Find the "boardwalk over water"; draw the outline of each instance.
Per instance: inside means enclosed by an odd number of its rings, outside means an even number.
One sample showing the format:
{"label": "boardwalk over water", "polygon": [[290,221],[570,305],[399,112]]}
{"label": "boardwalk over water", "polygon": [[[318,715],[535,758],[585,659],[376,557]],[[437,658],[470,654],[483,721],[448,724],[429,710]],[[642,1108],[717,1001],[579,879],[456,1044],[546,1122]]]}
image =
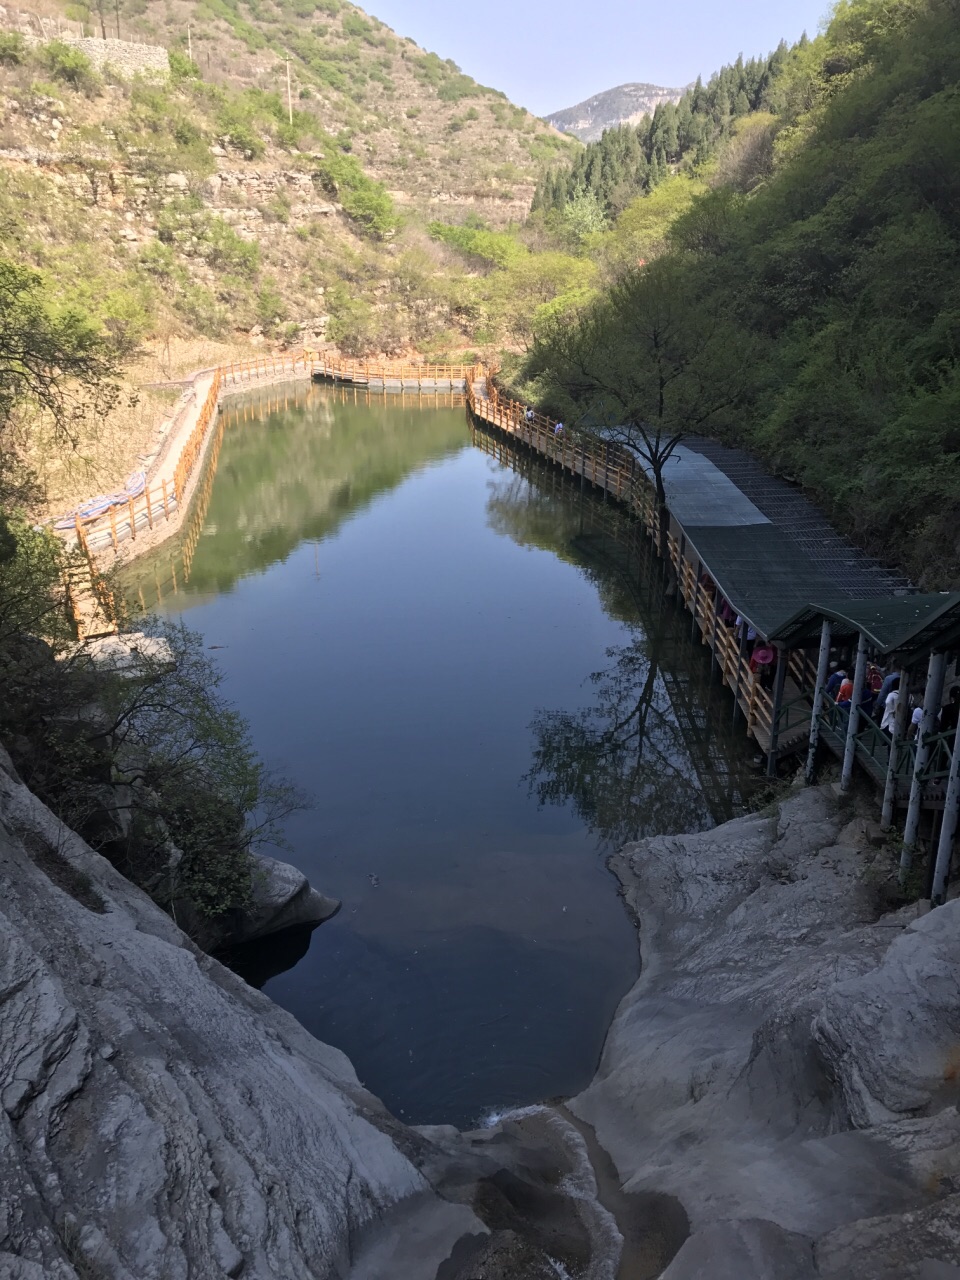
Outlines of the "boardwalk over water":
{"label": "boardwalk over water", "polygon": [[[909,586],[838,535],[810,503],[791,486],[768,475],[747,455],[706,440],[688,439],[668,462],[664,475],[669,520],[665,538],[674,591],[690,615],[691,633],[709,647],[723,683],[731,690],[745,729],[775,772],[777,760],[805,745],[810,732],[817,672],[809,645],[785,649],[772,682],[751,671],[747,632],[770,641],[784,624],[813,601],[838,608],[873,597],[879,602],[903,595]],[[179,521],[195,492],[204,455],[216,455],[218,409],[223,394],[278,380],[311,378],[383,393],[463,393],[475,421],[537,455],[618,505],[660,545],[659,515],[649,469],[637,455],[619,445],[555,431],[554,421],[502,396],[485,366],[352,361],[304,352],[295,356],[272,356],[207,371],[193,426],[178,455],[166,463],[169,476],[151,477],[142,495],[89,520],[76,519],[76,540],[91,564],[167,522]],[[856,757],[878,785],[887,774],[890,742],[871,721],[856,736]],[[93,574],[92,601],[74,584],[75,615],[82,631],[87,618],[102,626],[106,604],[100,579]],[[846,737],[846,715],[828,706],[822,717],[822,742],[841,755]],[[903,741],[896,748],[896,800],[903,800],[913,767],[912,743]],[[945,752],[934,748],[925,802],[942,803]],[[731,610],[746,621],[737,634]],[[206,488],[213,473],[207,464]]]}

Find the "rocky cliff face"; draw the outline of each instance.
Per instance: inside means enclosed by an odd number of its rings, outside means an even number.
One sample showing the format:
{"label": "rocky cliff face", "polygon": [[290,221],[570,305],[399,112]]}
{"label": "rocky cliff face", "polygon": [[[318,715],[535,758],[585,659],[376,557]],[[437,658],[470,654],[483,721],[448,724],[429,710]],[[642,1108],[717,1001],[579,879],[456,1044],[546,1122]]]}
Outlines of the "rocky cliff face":
{"label": "rocky cliff face", "polygon": [[361,1085],[343,1053],[315,1041],[289,1016],[195,948],[169,919],[28,793],[0,752],[0,1276],[5,1280],[215,1280],[235,1275],[262,1280],[616,1280],[815,1280],[943,1280],[960,1276],[960,901],[929,914],[877,917],[861,829],[824,791],[805,791],[785,802],[778,817],[750,817],[701,835],[648,840],[625,850],[615,865],[641,929],[644,973],[620,1006],[594,1083],[564,1108],[531,1108],[480,1134],[404,1127]]}
{"label": "rocky cliff face", "polygon": [[309,1037],[296,1022],[192,946],[163,914],[58,822],[3,768],[0,858],[3,892],[0,908],[0,1067],[4,1129],[0,1239],[4,1251],[36,1263],[46,1277],[212,1277],[239,1275],[310,1277],[337,1273],[366,1225],[398,1200],[427,1191],[425,1180],[387,1134],[382,1109],[360,1086],[345,1056]]}
{"label": "rocky cliff face", "polygon": [[666,88],[645,83],[628,83],[596,95],[572,107],[555,112],[545,117],[548,122],[563,132],[572,134],[584,142],[597,141],[605,130],[621,124],[637,124],[645,115],[652,115],[655,108],[661,102],[678,102],[685,90]]}
{"label": "rocky cliff face", "polygon": [[570,1267],[594,1280],[609,1280],[619,1238],[608,1214],[594,1202],[592,1177],[575,1130],[556,1116],[519,1120],[467,1140],[446,1128],[423,1134],[399,1124],[360,1083],[344,1054],[309,1037],[294,1019],[195,947],[161,911],[51,815],[22,784],[0,749],[0,1275],[9,1280],[214,1280],[241,1275],[256,1280],[417,1280],[513,1277],[548,1280]]}
{"label": "rocky cliff face", "polygon": [[805,790],[785,803],[778,818],[749,817],[700,835],[650,840],[627,848],[614,864],[640,925],[644,972],[617,1012],[594,1084],[570,1106],[591,1124],[614,1159],[626,1192],[674,1192],[690,1217],[692,1232],[663,1280],[799,1280],[817,1276],[840,1280],[922,1280],[959,1275],[960,1129],[957,1078],[960,1061],[960,900],[921,917],[913,907],[878,919],[863,829],[822,790]]}

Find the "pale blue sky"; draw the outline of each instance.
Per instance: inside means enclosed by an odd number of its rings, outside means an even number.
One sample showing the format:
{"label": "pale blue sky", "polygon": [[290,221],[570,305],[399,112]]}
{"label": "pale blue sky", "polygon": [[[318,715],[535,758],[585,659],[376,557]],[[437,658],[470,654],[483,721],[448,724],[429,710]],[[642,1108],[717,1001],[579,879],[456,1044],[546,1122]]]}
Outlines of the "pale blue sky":
{"label": "pale blue sky", "polygon": [[805,30],[813,36],[831,0],[588,0],[474,0],[468,4],[439,0],[359,0],[370,13],[441,57],[453,59],[478,81],[504,91],[511,100],[541,115],[576,103],[599,92],[628,81],[645,81],[673,87],[684,85],[703,73],[704,78],[742,51],[747,56],[767,53],[783,38],[794,42]]}

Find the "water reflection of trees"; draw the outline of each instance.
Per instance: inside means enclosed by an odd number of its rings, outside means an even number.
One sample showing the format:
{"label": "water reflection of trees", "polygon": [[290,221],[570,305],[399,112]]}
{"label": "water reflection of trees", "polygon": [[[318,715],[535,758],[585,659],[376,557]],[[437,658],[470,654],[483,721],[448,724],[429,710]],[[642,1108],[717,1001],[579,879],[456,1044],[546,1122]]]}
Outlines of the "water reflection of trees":
{"label": "water reflection of trees", "polygon": [[657,639],[643,636],[628,645],[607,650],[610,665],[590,676],[596,699],[593,705],[574,711],[540,711],[531,725],[535,741],[532,766],[524,778],[541,805],[570,803],[583,822],[607,844],[614,847],[646,835],[696,829],[707,825],[711,818],[684,737],[661,674]]}
{"label": "water reflection of trees", "polygon": [[[524,779],[541,805],[570,803],[580,818],[605,844],[614,847],[641,836],[704,827],[727,814],[713,814],[705,791],[717,791],[709,753],[698,758],[697,732],[678,686],[689,696],[690,686],[665,663],[670,645],[669,620],[663,613],[643,619],[645,628],[631,644],[608,650],[609,665],[591,676],[593,704],[575,711],[541,710],[531,725],[534,737],[533,761]],[[522,475],[506,472],[491,483],[487,517],[492,529],[523,545],[547,548],[582,571],[593,582],[607,616],[637,624],[638,603],[622,572],[591,559],[595,505],[566,486],[548,493]],[[602,539],[609,542],[610,511],[605,512]]]}
{"label": "water reflection of trees", "polygon": [[488,482],[487,522],[494,532],[510,538],[518,545],[550,550],[560,559],[575,565],[596,589],[603,609],[610,618],[631,622],[636,620],[636,601],[622,575],[591,562],[589,545],[594,514],[591,509],[592,499],[580,497],[567,481],[558,493],[543,492],[524,475],[510,472]]}

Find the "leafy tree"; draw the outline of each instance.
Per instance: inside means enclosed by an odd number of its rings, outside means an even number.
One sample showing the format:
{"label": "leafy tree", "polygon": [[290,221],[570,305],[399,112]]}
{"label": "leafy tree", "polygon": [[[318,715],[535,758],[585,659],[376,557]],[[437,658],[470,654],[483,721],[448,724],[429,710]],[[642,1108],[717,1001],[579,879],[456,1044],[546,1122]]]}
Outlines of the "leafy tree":
{"label": "leafy tree", "polygon": [[562,224],[565,232],[575,245],[579,246],[589,237],[603,230],[607,221],[606,214],[595,192],[581,189],[564,206],[562,212]]}
{"label": "leafy tree", "polygon": [[749,384],[748,366],[749,344],[731,342],[727,309],[715,301],[704,306],[688,263],[664,258],[623,278],[602,301],[587,310],[576,325],[555,324],[536,345],[527,371],[540,377],[547,401],[564,421],[582,433],[619,443],[633,451],[650,471],[660,513],[661,550],[665,547],[667,527],[664,467],[685,434],[714,425],[744,398]]}
{"label": "leafy tree", "polygon": [[15,32],[0,32],[0,66],[18,66],[25,62],[27,57],[27,49],[22,36]]}
{"label": "leafy tree", "polygon": [[64,81],[79,91],[92,96],[99,90],[100,80],[94,71],[91,62],[82,51],[62,41],[57,40],[41,47],[39,52],[42,63],[54,78]]}
{"label": "leafy tree", "polygon": [[185,81],[202,79],[201,72],[197,63],[180,50],[170,48],[168,55],[171,77],[174,82],[178,84]]}
{"label": "leafy tree", "polygon": [[31,423],[39,412],[47,421],[57,442],[66,447],[75,442],[80,424],[88,418],[101,416],[112,408],[119,397],[118,374],[123,348],[90,318],[75,307],[57,305],[48,292],[40,274],[0,258],[0,510],[27,499],[31,480],[23,465],[24,447]]}

